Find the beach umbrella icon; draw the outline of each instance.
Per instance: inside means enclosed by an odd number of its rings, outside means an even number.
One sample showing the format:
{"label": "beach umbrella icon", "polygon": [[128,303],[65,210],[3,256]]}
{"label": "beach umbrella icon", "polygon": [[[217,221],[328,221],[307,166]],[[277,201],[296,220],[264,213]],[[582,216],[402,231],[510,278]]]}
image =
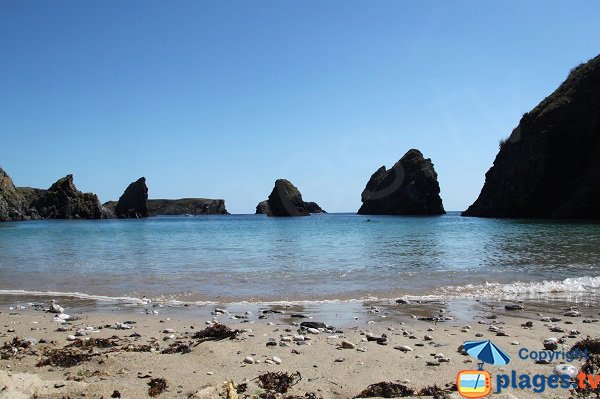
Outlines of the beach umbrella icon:
{"label": "beach umbrella icon", "polygon": [[470,355],[476,358],[480,361],[479,365],[481,370],[484,363],[495,365],[507,365],[510,361],[510,357],[503,351],[489,340],[483,341],[468,341],[463,344],[463,349]]}

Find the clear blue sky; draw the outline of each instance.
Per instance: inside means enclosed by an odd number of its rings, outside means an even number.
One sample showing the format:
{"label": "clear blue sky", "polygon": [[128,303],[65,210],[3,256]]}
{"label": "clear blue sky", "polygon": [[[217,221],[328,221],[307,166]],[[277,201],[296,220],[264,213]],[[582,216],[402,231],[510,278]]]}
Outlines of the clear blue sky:
{"label": "clear blue sky", "polygon": [[316,201],[328,211],[356,211],[360,205],[360,194],[370,176],[380,165],[392,166],[409,148],[417,148],[433,160],[438,173],[446,210],[463,210],[475,200],[498,149],[498,140],[509,135],[523,113],[531,109],[563,81],[572,67],[600,53],[600,2],[594,1],[306,1],[4,1],[0,1],[0,163],[19,185],[46,187],[60,177],[72,172],[80,190],[97,192],[102,201],[117,199],[127,185],[142,175],[147,177],[151,198],[205,197],[224,198],[231,213],[249,213],[268,195],[276,178],[288,178],[302,191],[305,200]]}

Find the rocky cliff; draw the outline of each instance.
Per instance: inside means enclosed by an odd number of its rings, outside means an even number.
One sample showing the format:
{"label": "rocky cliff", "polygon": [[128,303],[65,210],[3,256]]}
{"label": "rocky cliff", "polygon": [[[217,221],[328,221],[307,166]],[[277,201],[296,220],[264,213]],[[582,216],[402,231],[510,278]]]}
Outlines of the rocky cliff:
{"label": "rocky cliff", "polygon": [[148,189],[146,185],[146,179],[142,177],[130,184],[119,199],[114,209],[115,217],[122,218],[144,218],[149,216],[148,207]]}
{"label": "rocky cliff", "polygon": [[27,188],[18,189],[24,194],[27,212],[31,218],[54,219],[99,219],[109,217],[105,210],[102,206],[96,194],[90,193],[81,193],[75,186],[73,180],[73,175],[67,175],[56,182],[47,190]]}
{"label": "rocky cliff", "polygon": [[411,148],[389,171],[383,166],[371,176],[361,197],[363,203],[358,212],[360,214],[414,215],[439,215],[445,213],[440,196],[440,190],[433,164],[430,159],[425,159],[420,151]]}
{"label": "rocky cliff", "polygon": [[5,221],[22,220],[25,218],[24,209],[24,200],[22,196],[18,191],[9,175],[0,167],[0,221]]}
{"label": "rocky cliff", "polygon": [[600,55],[574,69],[560,87],[531,111],[523,115],[518,125],[507,140],[503,142],[492,167],[487,173],[485,183],[478,198],[463,215],[468,216],[514,218],[564,218],[600,220],[600,139]]}
{"label": "rocky cliff", "polygon": [[269,216],[306,216],[312,213],[326,213],[316,202],[304,202],[300,193],[296,187],[292,183],[285,179],[276,180],[274,188],[268,200],[262,201],[257,205],[255,214],[265,214]]}

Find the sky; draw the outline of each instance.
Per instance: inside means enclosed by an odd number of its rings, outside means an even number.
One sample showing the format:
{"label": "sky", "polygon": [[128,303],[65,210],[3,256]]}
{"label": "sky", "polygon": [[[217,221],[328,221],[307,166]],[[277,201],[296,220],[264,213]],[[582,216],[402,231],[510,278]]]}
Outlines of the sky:
{"label": "sky", "polygon": [[508,136],[523,115],[559,86],[571,68],[600,53],[600,1],[352,1],[118,1],[0,1],[0,164],[19,186],[48,187],[59,178],[72,172],[79,190],[95,192],[103,202],[117,199],[129,183],[145,175],[151,198],[207,197],[224,198],[231,213],[253,213],[257,203],[267,198],[277,178],[288,178],[299,188],[305,201],[315,201],[329,212],[355,212],[360,206],[360,195],[371,174],[382,165],[390,167],[411,148],[417,148],[436,165],[445,210],[464,210],[476,199],[496,155],[499,140]]}

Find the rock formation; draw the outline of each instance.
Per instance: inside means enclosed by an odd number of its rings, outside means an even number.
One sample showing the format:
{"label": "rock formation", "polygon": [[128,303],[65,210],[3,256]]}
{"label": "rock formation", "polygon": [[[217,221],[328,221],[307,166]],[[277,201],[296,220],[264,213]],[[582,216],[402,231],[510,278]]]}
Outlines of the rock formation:
{"label": "rock formation", "polygon": [[315,213],[328,213],[320,207],[316,202],[304,202],[304,205],[308,212],[312,214]]}
{"label": "rock formation", "polygon": [[148,200],[148,208],[149,216],[170,215],[224,215],[229,214],[225,207],[225,201],[222,199],[188,198],[187,198],[173,200],[165,199],[156,199]]}
{"label": "rock formation", "polygon": [[[279,179],[275,182],[275,186],[268,200],[262,201],[257,205],[255,214],[265,214],[269,216],[305,216],[312,213],[326,213],[316,202],[303,202],[301,195],[295,186],[287,180],[283,179]],[[287,212],[287,206],[283,207],[285,211],[281,213],[283,201],[280,198],[289,198],[289,201],[285,200],[285,204],[289,205],[291,212]],[[273,214],[271,203],[271,197],[275,192],[274,201],[276,201],[275,210],[278,214]],[[279,193],[280,193],[284,196],[282,197]]]}
{"label": "rock formation", "polygon": [[270,212],[270,209],[268,200],[263,200],[265,201],[262,201],[257,205],[255,214],[267,214],[267,216]]}
{"label": "rock formation", "polygon": [[130,184],[119,199],[115,207],[114,213],[119,218],[144,218],[149,216],[148,207],[148,190],[145,177],[141,177],[136,181]]}
{"label": "rock formation", "polygon": [[[225,201],[221,199],[189,198],[181,199],[148,199],[147,203],[148,213],[148,217],[161,216],[196,215],[225,215],[229,214],[225,207]],[[117,201],[108,201],[102,205],[114,214]]]}
{"label": "rock formation", "polygon": [[523,115],[518,125],[507,140],[501,143],[501,147],[492,167],[487,173],[485,183],[478,198],[463,215],[467,216],[525,218],[564,218],[600,220],[600,55],[574,69],[560,87],[531,111]]}
{"label": "rock formation", "polygon": [[24,200],[21,194],[17,190],[10,176],[0,167],[0,221],[7,221],[20,220],[24,219]]}
{"label": "rock formation", "polygon": [[383,166],[371,176],[361,197],[363,203],[357,214],[417,215],[439,215],[445,213],[440,196],[440,190],[433,164],[430,159],[425,159],[420,151],[411,148],[389,171]]}
{"label": "rock formation", "polygon": [[309,216],[310,214],[306,208],[300,192],[292,183],[285,179],[277,179],[274,187],[268,198],[269,211],[268,216]]}
{"label": "rock formation", "polygon": [[69,174],[55,182],[48,190],[33,189],[29,188],[20,189],[24,194],[27,203],[26,207],[29,213],[32,218],[54,219],[99,219],[108,217],[96,194],[90,193],[81,193],[75,186],[73,180],[73,175]]}

